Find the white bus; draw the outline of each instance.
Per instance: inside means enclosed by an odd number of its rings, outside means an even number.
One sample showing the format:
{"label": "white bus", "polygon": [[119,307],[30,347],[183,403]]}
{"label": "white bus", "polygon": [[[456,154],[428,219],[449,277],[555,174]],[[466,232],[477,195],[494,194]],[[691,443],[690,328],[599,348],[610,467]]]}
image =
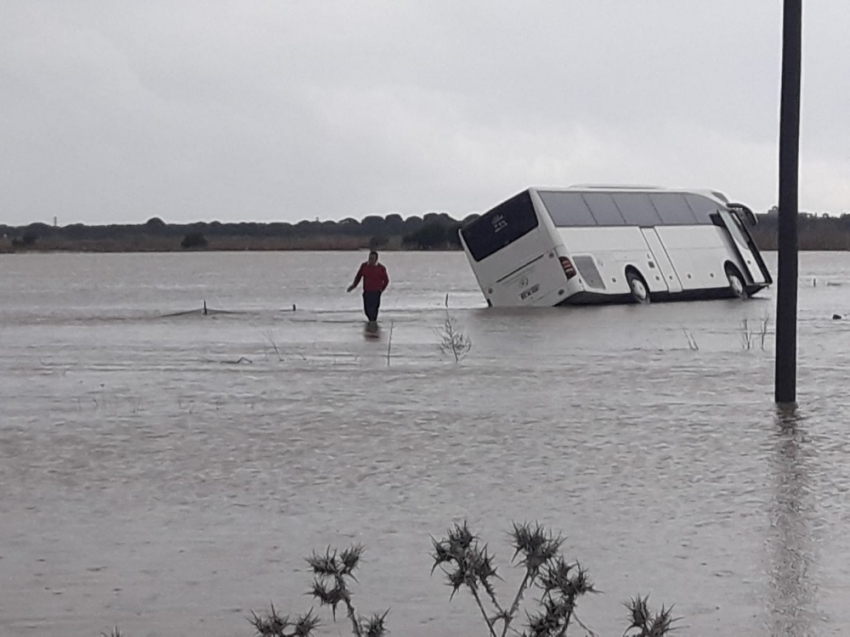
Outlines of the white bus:
{"label": "white bus", "polygon": [[746,206],[729,202],[723,194],[712,191],[676,190],[652,187],[575,186],[567,188],[528,188],[465,225],[460,231],[461,243],[488,304],[497,307],[654,301],[736,297],[745,298],[772,284],[772,278],[744,222],[755,224],[755,216]]}

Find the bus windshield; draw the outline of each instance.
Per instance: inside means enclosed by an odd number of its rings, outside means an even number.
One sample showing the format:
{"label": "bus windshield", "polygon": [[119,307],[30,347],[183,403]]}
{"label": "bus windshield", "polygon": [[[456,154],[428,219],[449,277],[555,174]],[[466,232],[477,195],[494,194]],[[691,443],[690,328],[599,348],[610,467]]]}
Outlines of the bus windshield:
{"label": "bus windshield", "polygon": [[462,229],[461,234],[474,260],[479,261],[491,255],[525,235],[538,226],[538,219],[529,192],[524,191],[494,208]]}

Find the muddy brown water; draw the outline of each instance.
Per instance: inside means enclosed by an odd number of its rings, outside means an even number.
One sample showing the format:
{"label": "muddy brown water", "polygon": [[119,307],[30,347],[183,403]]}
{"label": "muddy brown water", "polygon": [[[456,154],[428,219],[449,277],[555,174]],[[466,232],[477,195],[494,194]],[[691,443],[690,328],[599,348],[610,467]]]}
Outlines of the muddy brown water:
{"label": "muddy brown water", "polygon": [[[850,581],[848,395],[850,321],[831,318],[850,312],[850,254],[805,253],[800,257],[800,408],[796,419],[779,419],[772,403],[774,305],[771,291],[750,300],[522,311],[487,310],[462,253],[384,255],[393,282],[383,301],[381,338],[365,339],[358,295],[344,293],[362,255],[351,253],[100,254],[0,255],[0,636],[94,636],[117,625],[130,637],[251,635],[246,617],[273,604],[287,613],[310,608],[305,557],[313,550],[359,542],[367,546],[354,601],[363,613],[391,608],[388,624],[395,635],[485,634],[481,620],[465,594],[453,599],[439,574],[430,575],[430,539],[464,518],[491,544],[509,589],[517,583],[506,535],[512,521],[537,520],[564,534],[566,557],[580,561],[603,594],[581,601],[580,618],[600,634],[620,635],[626,625],[623,601],[641,592],[655,605],[674,603],[683,635],[836,635],[850,632]],[[474,345],[462,363],[454,364],[438,347],[446,307]],[[322,610],[325,635],[348,634]]]}

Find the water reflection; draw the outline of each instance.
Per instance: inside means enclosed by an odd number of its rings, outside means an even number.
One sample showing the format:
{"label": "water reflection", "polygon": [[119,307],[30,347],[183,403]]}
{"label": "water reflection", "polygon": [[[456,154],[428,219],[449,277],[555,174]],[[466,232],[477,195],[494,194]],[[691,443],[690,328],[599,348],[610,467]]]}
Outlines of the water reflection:
{"label": "water reflection", "polygon": [[813,635],[813,611],[814,584],[811,574],[814,558],[811,524],[812,504],[810,500],[810,444],[806,436],[805,421],[795,406],[779,406],[775,418],[776,429],[771,464],[773,483],[773,492],[770,507],[770,527],[767,542],[768,572],[770,591],[769,609],[770,617],[770,634],[797,637]]}

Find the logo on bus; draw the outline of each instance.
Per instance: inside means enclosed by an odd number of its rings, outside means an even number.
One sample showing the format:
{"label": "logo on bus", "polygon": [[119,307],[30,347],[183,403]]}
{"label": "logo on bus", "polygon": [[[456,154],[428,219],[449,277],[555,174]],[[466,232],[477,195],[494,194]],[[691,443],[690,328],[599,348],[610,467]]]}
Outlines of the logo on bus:
{"label": "logo on bus", "polygon": [[493,227],[494,233],[496,233],[502,230],[507,227],[508,223],[501,214],[495,216],[492,220]]}

